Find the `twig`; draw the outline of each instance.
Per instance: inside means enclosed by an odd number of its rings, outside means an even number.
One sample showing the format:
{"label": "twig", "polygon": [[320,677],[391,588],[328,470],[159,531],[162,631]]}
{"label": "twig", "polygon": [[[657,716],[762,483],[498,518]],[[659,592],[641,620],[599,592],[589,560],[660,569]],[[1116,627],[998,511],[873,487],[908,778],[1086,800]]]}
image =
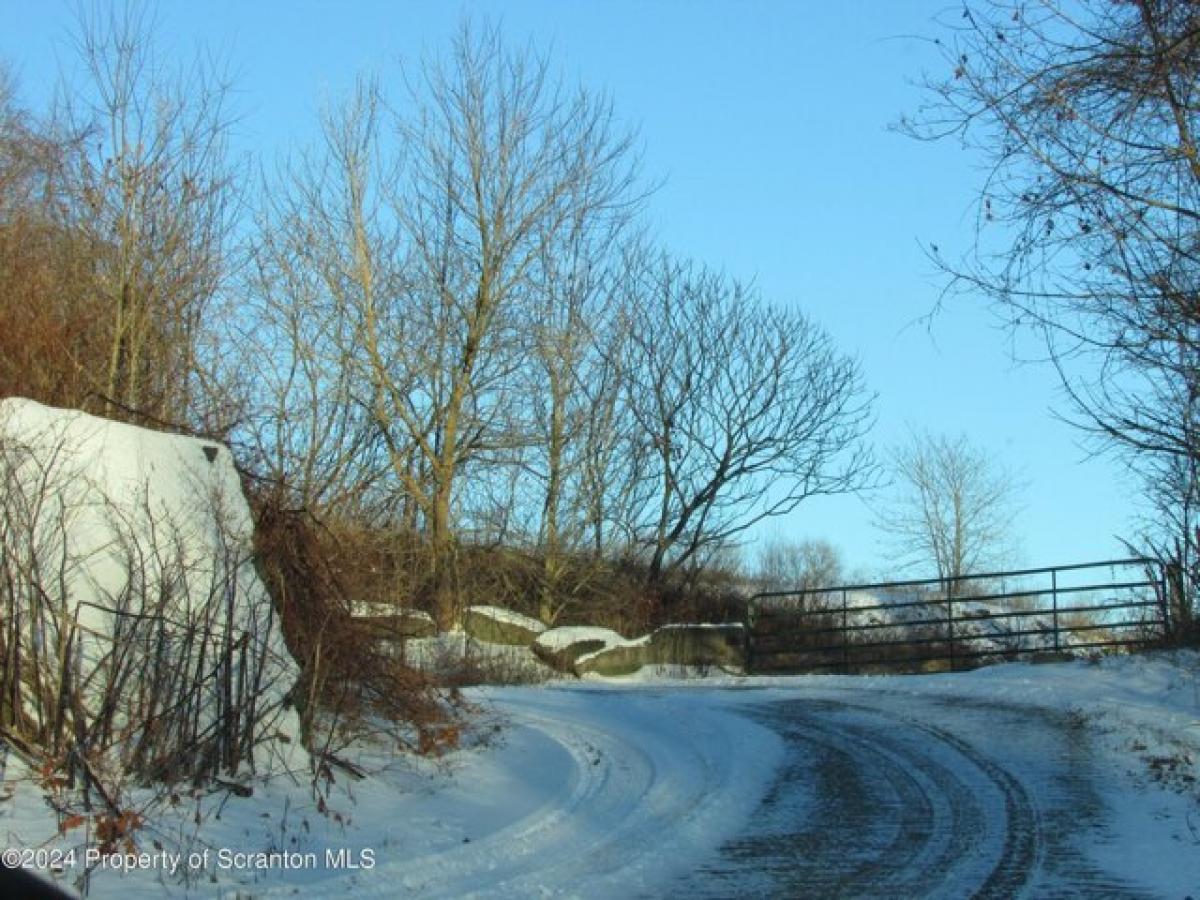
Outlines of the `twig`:
{"label": "twig", "polygon": [[322,757],[323,762],[336,766],[346,772],[357,780],[363,780],[366,776],[366,771],[360,767],[331,753],[327,752]]}

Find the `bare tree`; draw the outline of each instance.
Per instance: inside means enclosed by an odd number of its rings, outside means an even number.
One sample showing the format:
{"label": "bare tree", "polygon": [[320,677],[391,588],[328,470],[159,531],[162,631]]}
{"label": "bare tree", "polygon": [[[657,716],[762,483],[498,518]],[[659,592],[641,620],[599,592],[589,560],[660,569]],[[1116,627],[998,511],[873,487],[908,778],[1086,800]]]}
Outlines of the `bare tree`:
{"label": "bare tree", "polygon": [[1149,507],[1141,534],[1125,544],[1132,553],[1148,555],[1165,563],[1167,576],[1167,595],[1172,625],[1180,635],[1194,634],[1197,618],[1196,591],[1200,581],[1200,502],[1200,458],[1190,458],[1176,455],[1164,455],[1151,458],[1144,464],[1147,483],[1146,493]]}
{"label": "bare tree", "polygon": [[[537,544],[542,561],[538,615],[550,623],[565,604],[562,583],[568,569],[567,553],[578,559],[589,536],[593,547],[602,546],[603,512],[604,497],[611,495],[619,439],[612,427],[618,400],[616,373],[607,347],[618,335],[617,307],[612,296],[622,258],[617,243],[632,207],[607,216],[590,215],[573,220],[555,242],[547,242],[530,305],[529,333],[533,336],[529,395],[535,439],[527,462],[539,485]],[[575,566],[575,581],[583,573]]]}
{"label": "bare tree", "polygon": [[[321,143],[286,162],[262,191],[244,286],[248,308],[230,319],[231,341],[244,349],[234,363],[239,371],[254,375],[244,438],[253,468],[286,489],[288,503],[321,515],[354,513],[370,519],[373,512],[411,526],[414,513],[406,492],[384,487],[384,475],[391,467],[412,480],[404,447],[390,459],[374,436],[373,379],[389,370],[396,391],[405,366],[398,358],[403,312],[394,288],[402,264],[398,229],[380,187],[387,177],[379,147],[381,94],[377,82],[363,78],[345,102],[321,112]],[[368,358],[358,359],[365,344]]]}
{"label": "bare tree", "polygon": [[56,405],[82,406],[96,386],[95,374],[103,368],[106,347],[95,323],[103,320],[103,310],[90,291],[91,269],[88,244],[72,229],[63,225],[64,212],[71,204],[61,177],[66,157],[77,152],[79,147],[18,103],[15,81],[0,62],[0,322],[0,396],[23,396]]}
{"label": "bare tree", "polygon": [[200,61],[189,71],[173,74],[154,53],[153,23],[143,8],[133,3],[81,15],[76,47],[83,71],[82,79],[62,85],[56,116],[62,131],[78,138],[64,164],[63,183],[70,202],[63,210],[65,227],[82,238],[94,269],[92,289],[103,302],[107,352],[97,390],[120,416],[132,411],[181,422],[195,403],[198,341],[208,306],[226,276],[227,244],[235,211],[234,174],[226,148],[230,119],[227,107],[228,84],[212,66]]}
{"label": "bare tree", "polygon": [[963,576],[1000,568],[1013,554],[1012,521],[1017,484],[1012,476],[997,466],[982,449],[972,446],[964,435],[954,438],[924,434],[915,435],[892,455],[891,472],[897,487],[896,497],[880,511],[877,525],[894,537],[898,556],[909,565],[933,565],[940,580],[949,581]]}
{"label": "bare tree", "polygon": [[631,317],[624,363],[625,402],[636,426],[626,451],[640,477],[632,512],[636,540],[646,553],[651,584],[682,570],[699,554],[729,541],[760,520],[790,512],[810,496],[851,492],[868,482],[873,466],[860,441],[869,423],[871,398],[864,390],[857,362],[837,352],[825,332],[801,314],[762,304],[753,291],[714,272],[663,258],[647,266],[631,287]]}
{"label": "bare tree", "polygon": [[588,414],[580,424],[579,439],[580,443],[575,502],[583,517],[583,526],[587,534],[586,551],[595,558],[618,555],[635,542],[634,510],[639,492],[639,466],[641,454],[632,451],[631,436],[637,433],[637,424],[630,407],[624,401],[627,380],[625,349],[633,323],[630,317],[620,314],[619,305],[602,325],[593,329],[595,356],[579,386]]}
{"label": "bare tree", "polygon": [[837,586],[845,581],[845,569],[840,551],[830,542],[820,539],[793,541],[775,539],[767,542],[760,548],[757,559],[756,574],[765,590],[809,591]]}
{"label": "bare tree", "polygon": [[[324,446],[319,467],[330,477],[356,468],[364,450],[382,456],[387,474],[374,495],[395,497],[404,523],[421,532],[429,545],[427,590],[441,627],[450,627],[459,615],[454,569],[463,473],[475,468],[484,484],[505,485],[502,469],[527,462],[528,449],[545,440],[545,535],[557,544],[568,419],[589,329],[584,312],[595,296],[592,267],[599,237],[634,204],[631,139],[614,125],[609,104],[554,80],[547,61],[528,50],[509,51],[496,29],[465,26],[445,59],[428,58],[410,80],[404,103],[387,104],[376,82],[363,81],[349,102],[324,116],[322,147],[287,170],[257,246],[257,293],[265,298],[292,363],[275,375],[278,422],[294,400],[308,410],[298,434],[300,463]],[[542,422],[532,421],[529,372],[536,367],[552,389]],[[329,427],[337,430],[333,442],[319,441]]]}
{"label": "bare tree", "polygon": [[[463,27],[445,61],[427,60],[411,89],[411,110],[400,118],[399,134],[407,150],[395,209],[410,253],[406,273],[405,363],[409,374],[403,395],[393,389],[393,370],[376,364],[373,410],[382,435],[394,452],[404,444],[415,445],[428,482],[408,485],[422,513],[432,553],[431,586],[438,623],[446,628],[458,617],[458,600],[453,586],[455,489],[464,465],[480,459],[502,459],[531,440],[520,426],[513,389],[514,377],[528,347],[524,315],[546,247],[593,216],[603,216],[627,203],[631,181],[630,138],[614,126],[610,104],[554,80],[547,61],[528,51],[510,52],[496,29]],[[368,335],[367,357],[377,358]]]}
{"label": "bare tree", "polygon": [[[979,197],[977,238],[971,252],[959,261],[931,252],[957,286],[992,298],[1011,325],[1032,327],[1044,337],[1071,402],[1070,419],[1126,458],[1144,477],[1156,504],[1175,507],[1159,521],[1166,530],[1188,518],[1181,512],[1197,488],[1174,478],[1174,500],[1164,495],[1160,475],[1166,468],[1178,475],[1195,471],[1200,446],[1195,434],[1200,394],[1200,267],[1200,148],[1200,8],[1188,0],[1135,0],[1127,3],[988,0],[968,5],[949,22],[937,42],[944,56],[945,73],[927,79],[930,101],[907,129],[923,138],[957,137],[991,167]],[[1184,568],[1194,571],[1197,547],[1194,527],[1159,539],[1159,546],[1178,546]]]}

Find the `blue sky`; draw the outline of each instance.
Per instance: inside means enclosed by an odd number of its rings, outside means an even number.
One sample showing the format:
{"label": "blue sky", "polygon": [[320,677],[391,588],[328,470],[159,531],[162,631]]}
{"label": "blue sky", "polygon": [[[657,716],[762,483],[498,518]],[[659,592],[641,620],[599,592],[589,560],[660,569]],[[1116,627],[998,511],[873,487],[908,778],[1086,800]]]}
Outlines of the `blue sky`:
{"label": "blue sky", "polygon": [[[549,47],[566,74],[612,95],[619,117],[639,130],[646,176],[664,182],[649,202],[650,228],[669,249],[757,283],[766,298],[801,308],[830,331],[842,348],[860,358],[869,385],[879,393],[874,441],[883,448],[903,439],[909,428],[967,434],[1025,482],[1014,524],[1026,565],[1056,564],[1123,555],[1116,536],[1132,531],[1136,487],[1117,461],[1090,458],[1076,433],[1049,412],[1060,401],[1054,374],[1045,368],[1012,363],[1004,333],[981,299],[957,298],[927,329],[916,321],[933,307],[942,284],[921,250],[922,242],[936,241],[949,256],[969,243],[971,232],[970,202],[983,176],[976,161],[950,143],[922,144],[887,130],[900,114],[914,111],[922,98],[911,82],[939,63],[919,36],[937,33],[932,20],[946,2],[626,2],[304,2],[300,1],[162,3],[158,14],[164,46],[188,54],[199,43],[226,57],[237,74],[238,141],[268,159],[313,135],[317,107],[346,89],[359,71],[374,70],[386,81],[399,77],[398,62],[444,46],[464,12],[500,20],[508,39]],[[37,105],[49,94],[60,60],[68,66],[72,2],[0,0],[0,54],[15,67],[25,99]],[[757,536],[825,537],[841,548],[852,566],[880,577],[892,574],[868,506],[857,497],[814,500],[762,529]]]}

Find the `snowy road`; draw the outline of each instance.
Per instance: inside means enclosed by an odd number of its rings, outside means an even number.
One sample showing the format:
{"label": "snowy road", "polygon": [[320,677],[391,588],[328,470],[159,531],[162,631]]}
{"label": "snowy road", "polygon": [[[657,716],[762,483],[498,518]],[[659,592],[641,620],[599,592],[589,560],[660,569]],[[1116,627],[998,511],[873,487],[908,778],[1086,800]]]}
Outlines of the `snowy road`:
{"label": "snowy road", "polygon": [[[632,685],[566,683],[544,687],[474,689],[484,739],[440,762],[365,753],[359,761],[375,771],[366,781],[340,780],[318,808],[308,784],[278,780],[259,785],[251,799],[219,798],[160,811],[147,835],[180,852],[231,846],[252,854],[288,850],[298,864],[265,870],[93,872],[93,897],[242,896],[659,898],[664,897],[1200,897],[1200,655],[1192,654],[1051,666],[1012,665],[951,676],[872,678],[835,677]],[[0,830],[14,847],[54,842],[55,823],[32,784],[10,778],[16,795],[0,805]],[[330,855],[373,861],[359,870],[333,865]]]}
{"label": "snowy road", "polygon": [[[428,815],[448,837],[397,865],[395,875],[408,894],[425,897],[518,897],[541,896],[598,897],[657,896],[672,875],[690,871],[717,851],[721,838],[749,820],[783,761],[785,744],[767,725],[754,723],[716,700],[721,692],[678,692],[516,689],[491,692],[491,699],[509,722],[502,747],[493,748],[482,772],[466,766],[437,796]],[[475,816],[461,816],[468,797],[474,798]]]}
{"label": "snowy road", "polygon": [[511,721],[512,762],[543,786],[552,770],[561,774],[536,806],[448,853],[437,847],[403,864],[402,884],[420,896],[725,897],[887,896],[892,897],[1200,897],[1200,797],[1185,779],[1168,788],[1150,780],[1146,759],[1174,757],[1194,763],[1195,730],[1186,734],[1190,714],[1136,702],[1166,696],[1157,682],[1136,686],[1136,680],[1074,666],[1054,670],[1023,667],[949,678],[799,679],[780,687],[579,687],[490,691],[487,698]]}
{"label": "snowy road", "polygon": [[1080,718],[1040,708],[847,690],[765,704],[753,713],[786,738],[787,760],[750,824],[685,881],[693,896],[802,896],[983,897],[1040,896],[1136,897],[1159,895],[1127,877],[1129,862],[1109,819],[1115,812],[1103,799],[1113,788]]}

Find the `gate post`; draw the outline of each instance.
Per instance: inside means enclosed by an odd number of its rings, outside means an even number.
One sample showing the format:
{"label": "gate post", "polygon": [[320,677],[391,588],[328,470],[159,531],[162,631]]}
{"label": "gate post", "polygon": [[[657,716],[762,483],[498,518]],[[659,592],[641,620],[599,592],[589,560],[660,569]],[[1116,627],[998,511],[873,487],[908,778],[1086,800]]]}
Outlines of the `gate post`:
{"label": "gate post", "polygon": [[752,630],[754,619],[754,605],[756,601],[755,597],[746,598],[743,619],[743,637],[742,644],[743,670],[746,674],[750,674],[752,667]]}
{"label": "gate post", "polygon": [[956,671],[956,659],[953,620],[954,589],[949,589],[947,593],[946,601],[948,616],[947,620],[949,644],[949,655],[951,672]]}
{"label": "gate post", "polygon": [[1165,639],[1170,637],[1175,625],[1179,624],[1180,620],[1187,622],[1178,615],[1184,608],[1185,599],[1183,569],[1178,561],[1169,561],[1162,564],[1164,590],[1163,591],[1163,635]]}
{"label": "gate post", "polygon": [[1057,569],[1051,570],[1052,594],[1054,648],[1056,653],[1060,651],[1060,629],[1058,611],[1057,582]]}
{"label": "gate post", "polygon": [[843,674],[849,674],[849,642],[848,619],[848,605],[847,592],[845,588],[842,589],[842,632],[843,654]]}

